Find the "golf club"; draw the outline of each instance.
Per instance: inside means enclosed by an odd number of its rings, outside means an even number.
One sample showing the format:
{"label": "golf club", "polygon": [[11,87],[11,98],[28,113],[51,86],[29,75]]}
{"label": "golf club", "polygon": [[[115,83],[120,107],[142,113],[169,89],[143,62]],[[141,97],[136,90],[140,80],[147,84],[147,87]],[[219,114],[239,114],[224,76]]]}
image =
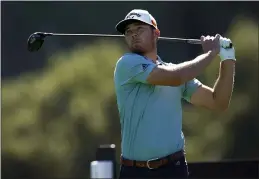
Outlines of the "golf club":
{"label": "golf club", "polygon": [[[56,33],[40,32],[36,32],[32,34],[29,37],[27,41],[27,45],[28,51],[32,52],[37,51],[41,48],[44,42],[44,39],[49,36],[84,36],[103,37],[124,37],[123,35],[119,35],[103,34],[74,34]],[[182,42],[192,44],[201,44],[201,41],[198,39],[187,39],[179,38],[163,37],[159,37],[159,40],[163,40],[173,42]],[[232,46],[232,44],[230,44],[230,49]]]}

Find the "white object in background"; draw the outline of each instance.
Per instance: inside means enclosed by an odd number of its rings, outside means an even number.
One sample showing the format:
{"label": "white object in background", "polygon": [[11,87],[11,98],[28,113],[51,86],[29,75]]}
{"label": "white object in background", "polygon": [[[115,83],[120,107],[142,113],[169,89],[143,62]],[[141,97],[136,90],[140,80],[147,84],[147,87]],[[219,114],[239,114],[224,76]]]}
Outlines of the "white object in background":
{"label": "white object in background", "polygon": [[113,177],[113,165],[112,161],[92,161],[90,166],[91,179],[112,179]]}

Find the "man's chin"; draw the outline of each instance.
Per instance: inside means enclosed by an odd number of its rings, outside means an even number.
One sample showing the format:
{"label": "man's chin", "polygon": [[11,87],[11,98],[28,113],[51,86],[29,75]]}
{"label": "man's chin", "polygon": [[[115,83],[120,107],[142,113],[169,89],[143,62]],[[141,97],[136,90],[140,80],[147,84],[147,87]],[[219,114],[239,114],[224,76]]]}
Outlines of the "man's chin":
{"label": "man's chin", "polygon": [[131,48],[131,50],[133,53],[142,54],[145,52],[144,49],[140,48]]}
{"label": "man's chin", "polygon": [[139,54],[143,54],[144,52],[140,50],[130,50],[134,53]]}

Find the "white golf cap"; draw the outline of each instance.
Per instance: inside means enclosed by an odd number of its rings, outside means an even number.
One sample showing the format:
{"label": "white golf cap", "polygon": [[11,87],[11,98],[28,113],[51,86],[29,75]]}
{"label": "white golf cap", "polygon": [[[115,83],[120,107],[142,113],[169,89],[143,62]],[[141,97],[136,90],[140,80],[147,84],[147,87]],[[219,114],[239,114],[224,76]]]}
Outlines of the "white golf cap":
{"label": "white golf cap", "polygon": [[124,20],[120,21],[116,26],[116,30],[121,33],[124,34],[126,26],[131,23],[134,22],[139,21],[148,24],[152,26],[156,29],[158,29],[156,20],[154,18],[147,10],[137,9],[133,9],[135,10],[130,11],[126,16]]}

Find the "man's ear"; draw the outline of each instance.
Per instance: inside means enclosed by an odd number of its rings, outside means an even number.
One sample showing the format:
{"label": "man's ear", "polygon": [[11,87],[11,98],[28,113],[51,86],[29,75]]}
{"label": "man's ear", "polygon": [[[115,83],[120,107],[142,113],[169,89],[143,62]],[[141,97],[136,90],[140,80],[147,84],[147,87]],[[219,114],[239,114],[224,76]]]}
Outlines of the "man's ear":
{"label": "man's ear", "polygon": [[155,29],[154,31],[154,35],[157,39],[157,41],[160,36],[160,30],[159,29]]}
{"label": "man's ear", "polygon": [[159,29],[155,29],[155,34],[158,36],[156,37],[160,37],[160,30]]}
{"label": "man's ear", "polygon": [[158,39],[160,36],[160,30],[159,29],[155,29],[154,32],[154,36]]}

